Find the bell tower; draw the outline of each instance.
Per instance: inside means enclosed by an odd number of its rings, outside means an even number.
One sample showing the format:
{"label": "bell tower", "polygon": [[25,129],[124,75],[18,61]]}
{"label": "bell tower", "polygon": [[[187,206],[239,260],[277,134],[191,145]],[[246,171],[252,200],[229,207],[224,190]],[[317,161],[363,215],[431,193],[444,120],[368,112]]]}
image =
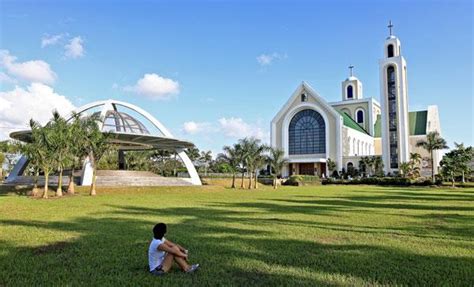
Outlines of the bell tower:
{"label": "bell tower", "polygon": [[392,34],[392,26],[391,20],[388,26],[389,30],[389,36],[384,43],[384,56],[379,62],[380,87],[381,87],[380,93],[382,116],[382,156],[385,172],[398,172],[400,163],[409,161],[409,130],[407,80],[407,71],[406,62],[401,53],[401,44],[398,38]]}
{"label": "bell tower", "polygon": [[359,79],[354,76],[353,74],[353,70],[354,66],[350,65],[349,67],[350,73],[348,78],[342,82],[342,100],[345,101],[353,100],[358,99],[362,99],[363,95],[362,84]]}

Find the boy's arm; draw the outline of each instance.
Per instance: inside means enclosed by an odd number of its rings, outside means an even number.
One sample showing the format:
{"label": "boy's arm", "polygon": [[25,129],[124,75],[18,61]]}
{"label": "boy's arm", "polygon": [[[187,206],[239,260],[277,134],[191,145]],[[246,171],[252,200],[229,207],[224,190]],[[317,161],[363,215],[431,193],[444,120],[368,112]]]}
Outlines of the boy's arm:
{"label": "boy's arm", "polygon": [[166,238],[165,244],[167,244],[171,247],[176,246],[178,248],[179,248],[180,251],[185,252],[186,249],[178,244],[171,241],[167,239]]}
{"label": "boy's arm", "polygon": [[171,245],[166,243],[168,241],[164,241],[166,242],[159,245],[157,249],[161,251],[164,251],[172,254],[176,256],[185,258],[188,256],[180,250],[176,245]]}

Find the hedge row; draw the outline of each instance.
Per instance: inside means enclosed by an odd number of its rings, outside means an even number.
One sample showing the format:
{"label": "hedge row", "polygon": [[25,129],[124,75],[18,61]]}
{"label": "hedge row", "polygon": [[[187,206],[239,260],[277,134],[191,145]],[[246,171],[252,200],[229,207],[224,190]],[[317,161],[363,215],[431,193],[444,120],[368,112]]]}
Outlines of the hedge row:
{"label": "hedge row", "polygon": [[376,185],[405,186],[428,186],[432,185],[431,180],[427,179],[417,180],[413,180],[408,178],[396,177],[370,177],[366,178],[359,178],[350,180],[336,179],[330,178],[322,180],[322,184],[346,184],[355,185],[359,184]]}

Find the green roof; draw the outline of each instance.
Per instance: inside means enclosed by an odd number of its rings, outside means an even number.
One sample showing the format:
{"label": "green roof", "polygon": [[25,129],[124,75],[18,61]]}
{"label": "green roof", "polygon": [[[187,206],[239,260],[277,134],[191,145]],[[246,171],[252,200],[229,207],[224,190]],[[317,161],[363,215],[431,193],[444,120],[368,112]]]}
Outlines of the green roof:
{"label": "green roof", "polygon": [[[428,112],[426,110],[424,111],[419,111],[409,112],[409,135],[425,135],[426,133],[427,117]],[[374,125],[374,137],[381,137],[381,115],[377,115],[377,117],[376,121]]]}
{"label": "green roof", "polygon": [[410,135],[422,135],[426,134],[427,118],[427,111],[417,111],[415,112],[410,112],[409,115],[409,127]]}
{"label": "green roof", "polygon": [[363,133],[368,134],[370,134],[363,128],[346,113],[339,111],[338,111],[343,117],[343,122],[344,126],[348,127]]}
{"label": "green roof", "polygon": [[378,113],[376,121],[374,125],[374,137],[379,138],[381,137],[381,115],[379,114]]}

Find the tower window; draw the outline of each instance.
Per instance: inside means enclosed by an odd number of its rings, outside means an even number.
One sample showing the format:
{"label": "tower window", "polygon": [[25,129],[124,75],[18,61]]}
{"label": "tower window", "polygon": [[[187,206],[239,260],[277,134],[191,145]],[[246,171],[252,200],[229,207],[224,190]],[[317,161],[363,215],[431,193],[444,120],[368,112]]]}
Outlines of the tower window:
{"label": "tower window", "polygon": [[364,112],[362,110],[358,110],[356,115],[357,123],[364,123]]}
{"label": "tower window", "polygon": [[352,99],[353,97],[353,89],[352,85],[349,85],[347,88],[347,97],[348,99]]}
{"label": "tower window", "polygon": [[397,114],[397,103],[396,84],[396,80],[395,76],[396,70],[392,65],[387,68],[387,90],[388,106],[389,114],[388,112],[389,130],[389,150],[390,164],[390,168],[398,168],[399,161],[398,160],[398,137]]}
{"label": "tower window", "polygon": [[303,93],[302,95],[301,93],[301,102],[306,102],[307,100],[307,95]]}
{"label": "tower window", "polygon": [[387,54],[389,58],[392,57],[394,57],[394,47],[391,43],[389,46],[388,44],[387,50]]}

